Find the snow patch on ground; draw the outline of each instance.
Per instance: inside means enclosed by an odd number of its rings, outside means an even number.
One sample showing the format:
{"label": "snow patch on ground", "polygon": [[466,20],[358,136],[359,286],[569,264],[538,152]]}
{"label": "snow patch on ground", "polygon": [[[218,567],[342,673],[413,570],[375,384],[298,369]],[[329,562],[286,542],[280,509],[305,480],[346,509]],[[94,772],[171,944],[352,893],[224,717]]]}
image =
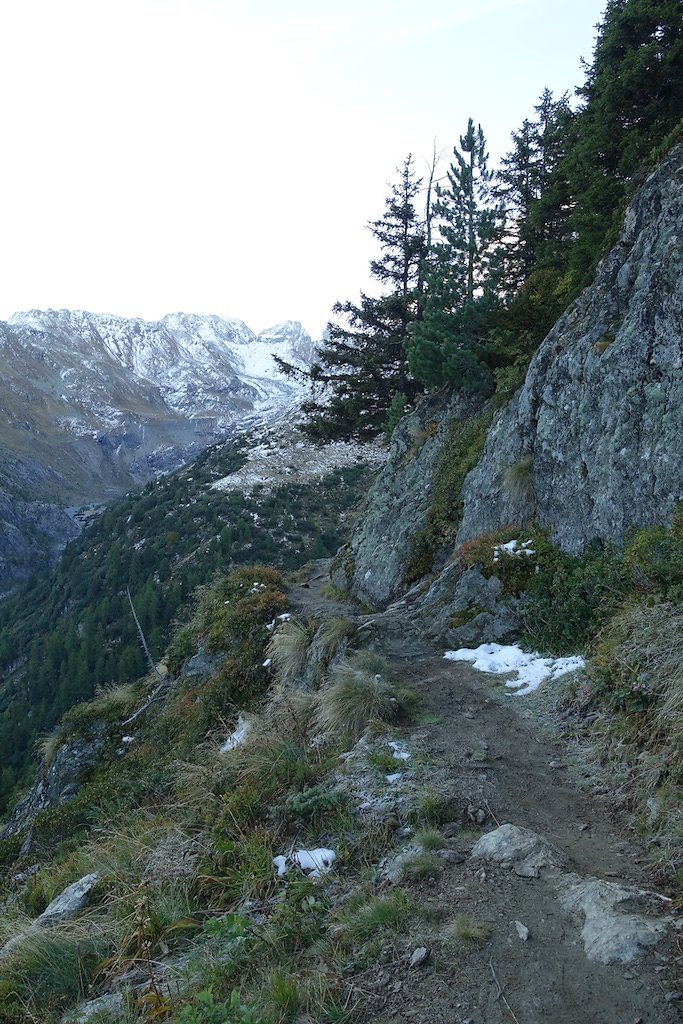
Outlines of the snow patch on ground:
{"label": "snow patch on ground", "polygon": [[585,660],[580,656],[560,658],[546,658],[535,652],[525,652],[517,645],[506,646],[494,643],[480,645],[477,649],[462,648],[456,651],[447,651],[444,656],[446,660],[471,662],[474,668],[479,671],[497,675],[514,674],[514,678],[506,681],[505,685],[513,690],[515,696],[532,692],[548,679],[554,679],[585,667]]}
{"label": "snow patch on ground", "polygon": [[239,746],[243,745],[247,738],[251,729],[250,722],[244,718],[241,712],[238,717],[236,728],[228,737],[224,743],[220,748],[219,753],[226,753],[234,749]]}
{"label": "snow patch on ground", "polygon": [[405,745],[395,741],[388,741],[388,745],[391,749],[395,758],[399,760],[406,761],[410,759],[411,755]]}
{"label": "snow patch on ground", "polygon": [[506,543],[495,545],[493,549],[493,562],[500,561],[500,556],[504,554],[510,557],[532,556],[537,553],[532,548],[532,540],[519,542],[516,538]]}
{"label": "snow patch on ground", "polygon": [[280,855],[273,858],[273,864],[277,869],[279,877],[283,877],[286,873],[290,864],[296,866],[310,878],[319,878],[331,870],[337,858],[335,851],[325,848],[317,848],[312,850],[299,850],[292,853],[288,856]]}

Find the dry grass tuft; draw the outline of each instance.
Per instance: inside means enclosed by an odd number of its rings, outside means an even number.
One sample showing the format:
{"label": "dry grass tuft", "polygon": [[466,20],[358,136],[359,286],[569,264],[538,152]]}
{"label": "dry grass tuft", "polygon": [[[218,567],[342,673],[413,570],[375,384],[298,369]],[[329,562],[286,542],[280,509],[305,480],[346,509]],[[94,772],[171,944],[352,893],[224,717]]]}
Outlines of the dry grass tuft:
{"label": "dry grass tuft", "polygon": [[308,654],[308,650],[314,635],[314,627],[310,624],[304,624],[295,619],[290,619],[282,624],[274,633],[266,650],[266,654],[271,660],[279,682],[283,684],[290,684],[305,670]]}
{"label": "dry grass tuft", "polygon": [[510,495],[519,502],[526,504],[532,502],[534,498],[533,459],[532,455],[527,455],[514,464],[508,467],[504,474],[504,484]]}
{"label": "dry grass tuft", "polygon": [[330,674],[328,684],[317,694],[317,710],[315,718],[315,728],[321,734],[328,737],[343,737],[356,741],[372,721],[391,723],[400,718],[401,708],[393,687],[386,676],[386,665],[379,659],[364,652],[336,664]]}
{"label": "dry grass tuft", "polygon": [[339,653],[341,649],[345,650],[350,639],[357,630],[351,618],[340,616],[333,616],[323,621],[316,631],[310,646],[309,656],[311,661],[318,664],[327,665]]}

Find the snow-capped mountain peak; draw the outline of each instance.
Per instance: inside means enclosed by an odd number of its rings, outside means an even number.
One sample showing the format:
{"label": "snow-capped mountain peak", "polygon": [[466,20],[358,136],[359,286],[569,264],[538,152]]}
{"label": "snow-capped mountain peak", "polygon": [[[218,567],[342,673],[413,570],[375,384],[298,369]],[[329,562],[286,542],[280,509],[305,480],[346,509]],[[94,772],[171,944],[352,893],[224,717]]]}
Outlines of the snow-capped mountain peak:
{"label": "snow-capped mountain peak", "polygon": [[[90,404],[93,410],[101,405],[103,393],[112,391],[112,384],[122,384],[126,390],[139,388],[156,391],[158,399],[171,411],[188,416],[220,415],[223,419],[251,404],[253,412],[272,407],[282,408],[297,398],[297,385],[279,372],[272,353],[300,367],[311,363],[315,345],[298,322],[289,321],[256,335],[246,324],[236,318],[175,312],[155,322],[73,310],[33,310],[16,314],[0,327],[5,349],[12,347],[8,335],[27,357],[41,360],[40,378],[45,377],[45,360],[59,373],[62,397],[81,406]],[[240,396],[239,410],[230,408],[236,394]]]}

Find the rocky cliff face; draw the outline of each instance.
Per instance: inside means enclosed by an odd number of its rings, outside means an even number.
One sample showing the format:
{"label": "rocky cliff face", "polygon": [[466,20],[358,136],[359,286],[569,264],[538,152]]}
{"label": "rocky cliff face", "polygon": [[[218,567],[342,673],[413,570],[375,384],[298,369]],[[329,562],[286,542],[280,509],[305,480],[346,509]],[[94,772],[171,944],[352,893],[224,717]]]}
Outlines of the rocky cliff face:
{"label": "rocky cliff face", "polygon": [[399,423],[392,436],[388,460],[369,493],[367,505],[351,543],[340,555],[333,570],[333,582],[342,589],[349,587],[357,598],[374,606],[384,606],[405,590],[406,567],[411,554],[415,534],[424,526],[432,501],[432,485],[436,467],[453,423],[466,418],[476,411],[478,404],[438,394],[421,403],[418,408]]}
{"label": "rocky cliff face", "polygon": [[599,267],[595,279],[555,325],[531,363],[523,388],[492,425],[481,461],[467,479],[463,490],[464,512],[457,540],[461,542],[509,523],[532,519],[550,530],[556,542],[567,552],[578,552],[594,539],[619,543],[635,528],[668,520],[683,495],[683,202],[683,146],[674,148],[641,189],[629,209],[618,242]]}
{"label": "rocky cliff face", "polygon": [[0,539],[0,589],[28,575],[38,561],[53,561],[65,543],[78,532],[76,508],[116,496],[188,461],[208,445],[256,422],[275,418],[297,398],[298,386],[278,373],[273,353],[300,367],[310,364],[315,347],[299,323],[288,322],[256,335],[241,321],[213,316],[174,314],[154,323],[68,310],[20,313],[0,325]]}

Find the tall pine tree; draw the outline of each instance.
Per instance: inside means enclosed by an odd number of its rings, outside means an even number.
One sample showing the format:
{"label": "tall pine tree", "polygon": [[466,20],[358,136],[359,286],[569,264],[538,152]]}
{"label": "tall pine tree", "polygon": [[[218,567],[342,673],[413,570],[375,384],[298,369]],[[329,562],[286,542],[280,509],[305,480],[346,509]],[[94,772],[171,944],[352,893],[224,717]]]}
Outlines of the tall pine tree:
{"label": "tall pine tree", "polygon": [[327,337],[311,369],[304,374],[281,362],[284,372],[306,377],[314,388],[314,397],[301,406],[307,418],[301,427],[310,438],[323,442],[346,438],[368,439],[378,435],[386,425],[389,411],[397,396],[409,403],[422,389],[410,372],[406,349],[410,329],[420,316],[420,273],[426,253],[425,226],[415,207],[415,200],[420,191],[421,181],[415,178],[412,156],[408,156],[399,172],[399,180],[391,188],[382,217],[368,225],[379,246],[381,255],[370,263],[371,275],[381,284],[383,293],[378,298],[362,294],[359,305],[349,301],[335,304],[334,313],[345,321],[328,325]]}
{"label": "tall pine tree", "polygon": [[425,277],[426,287],[422,318],[413,326],[409,348],[411,369],[416,378],[433,387],[446,383],[476,391],[486,391],[491,385],[491,374],[486,364],[489,324],[499,303],[502,275],[500,240],[504,217],[502,202],[495,197],[483,130],[470,119],[466,131],[453,151],[454,158],[447,171],[445,185],[439,184],[434,209],[439,239],[433,246],[426,262]]}

